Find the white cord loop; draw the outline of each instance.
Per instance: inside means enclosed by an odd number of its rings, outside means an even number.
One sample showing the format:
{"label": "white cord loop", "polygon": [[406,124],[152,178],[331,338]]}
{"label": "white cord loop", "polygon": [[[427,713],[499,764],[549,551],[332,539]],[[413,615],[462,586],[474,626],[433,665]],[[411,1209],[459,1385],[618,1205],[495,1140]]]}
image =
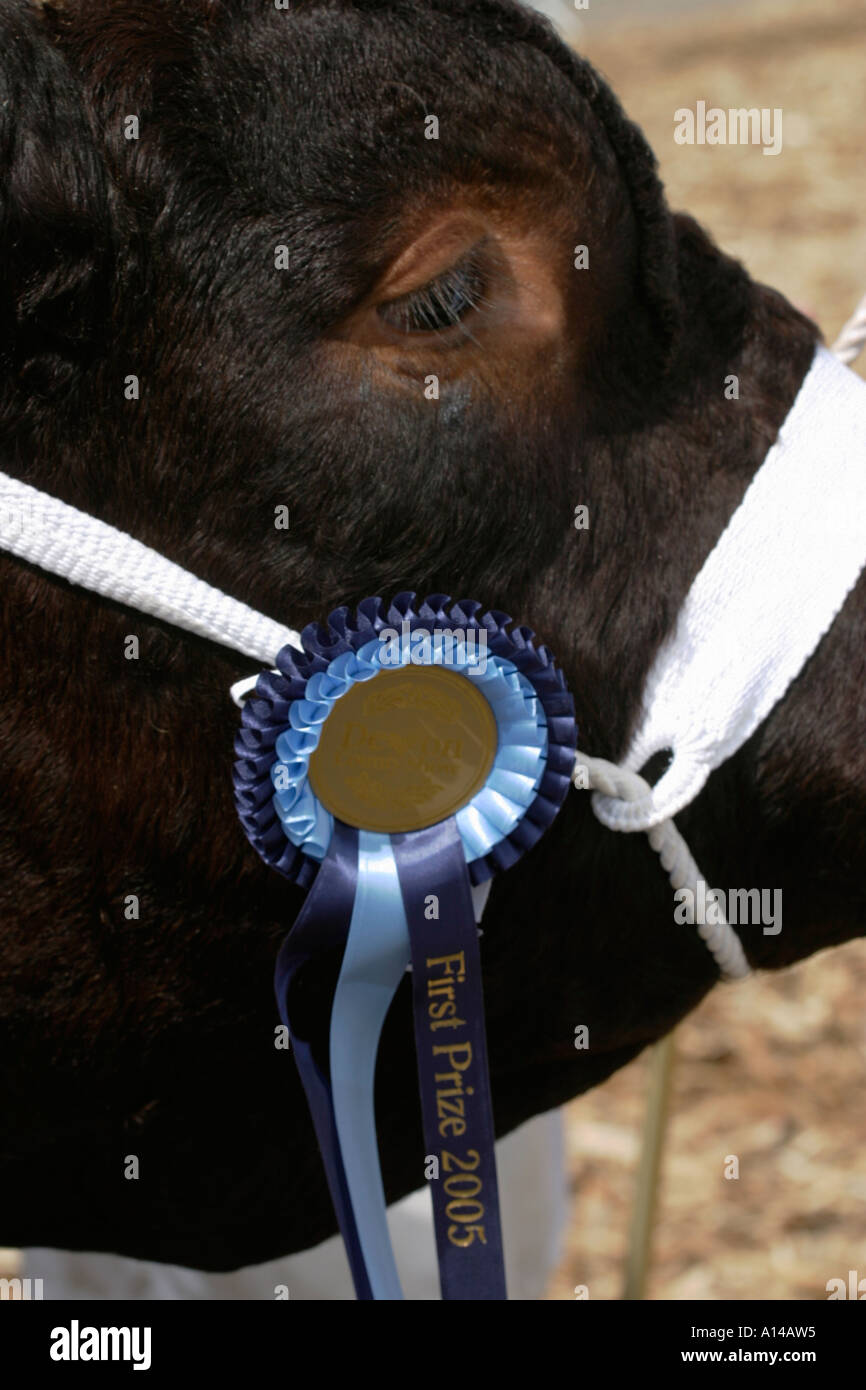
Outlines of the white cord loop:
{"label": "white cord loop", "polygon": [[[692,903],[698,898],[698,881],[703,878],[683,837],[670,818],[646,831],[650,845],[659,856],[673,889],[689,889]],[[638,774],[578,751],[572,779],[576,787],[583,786],[580,771],[585,770],[590,789],[597,795],[601,795],[621,801],[634,802],[646,797],[651,790],[648,783]],[[739,938],[728,922],[723,918],[719,922],[698,924],[697,931],[713,956],[725,980],[743,979],[752,973]]]}

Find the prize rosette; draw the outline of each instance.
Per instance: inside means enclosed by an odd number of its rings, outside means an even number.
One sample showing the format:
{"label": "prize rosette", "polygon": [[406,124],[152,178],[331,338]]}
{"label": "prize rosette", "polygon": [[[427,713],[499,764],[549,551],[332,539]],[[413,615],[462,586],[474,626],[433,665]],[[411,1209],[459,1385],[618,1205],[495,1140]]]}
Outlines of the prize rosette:
{"label": "prize rosette", "polygon": [[[307,891],[305,903],[277,958],[277,998],[309,1104],[359,1298],[402,1298],[387,1229],[373,1108],[375,1060],[384,1017],[407,968],[412,971],[416,1047],[426,1157],[436,1156],[440,1175],[431,1184],[443,1298],[505,1299],[474,888],[514,863],[549,827],[568,791],[576,741],[573,701],[549,651],[502,612],[479,613],[482,605],[432,594],[415,609],[415,594],[403,593],[387,609],[378,597],[331,613],[326,627],[311,623],[302,634],[303,652],[286,646],[245,704],[236,744],[235,799],[243,829],[263,860]],[[298,975],[311,957],[342,950],[342,962],[331,1006],[328,1058],[315,1057],[296,1007]]]}

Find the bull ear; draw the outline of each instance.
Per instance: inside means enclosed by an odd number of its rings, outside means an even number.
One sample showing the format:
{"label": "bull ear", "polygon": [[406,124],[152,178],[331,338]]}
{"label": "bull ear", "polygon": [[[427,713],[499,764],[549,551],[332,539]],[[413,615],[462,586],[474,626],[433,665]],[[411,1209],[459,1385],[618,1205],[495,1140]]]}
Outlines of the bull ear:
{"label": "bull ear", "polygon": [[75,77],[52,42],[48,15],[31,0],[5,0],[0,9],[0,363],[6,391],[20,397],[49,396],[68,388],[96,351],[109,300],[111,242],[107,177]]}

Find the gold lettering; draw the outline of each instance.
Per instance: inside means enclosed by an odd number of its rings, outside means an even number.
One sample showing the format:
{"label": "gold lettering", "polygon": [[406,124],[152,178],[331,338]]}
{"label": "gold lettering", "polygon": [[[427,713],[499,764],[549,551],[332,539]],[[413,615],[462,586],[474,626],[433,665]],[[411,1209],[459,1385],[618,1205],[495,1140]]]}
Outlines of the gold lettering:
{"label": "gold lettering", "polygon": [[[465,1117],[465,1111],[464,1102],[462,1098],[452,1101],[442,1098],[442,1093],[437,1093],[437,1115],[441,1119],[447,1115],[456,1115],[461,1117]],[[456,1095],[460,1093],[454,1092],[448,1094]]]}
{"label": "gold lettering", "polygon": [[482,1243],[486,1244],[485,1226],[475,1224],[463,1227],[462,1232],[460,1227],[455,1224],[448,1227],[448,1238],[451,1243],[459,1247],[464,1248],[472,1244],[477,1234]]}
{"label": "gold lettering", "polygon": [[[450,1065],[457,1071],[464,1071],[472,1064],[472,1045],[468,1042],[458,1044],[440,1045],[433,1046],[432,1051],[433,1056],[447,1055]],[[458,1059],[461,1054],[466,1057],[462,1063]]]}
{"label": "gold lettering", "polygon": [[[459,1072],[455,1071],[450,1073],[436,1074],[434,1078],[436,1082],[444,1082],[453,1081],[457,1089],[458,1094],[462,1092],[462,1079]],[[437,1089],[437,1094],[441,1093]]]}
{"label": "gold lettering", "polygon": [[456,1013],[456,1005],[453,1001],[453,990],[449,1001],[428,1005],[428,1016],[433,1019],[439,1019],[451,1017]]}
{"label": "gold lettering", "polygon": [[449,978],[436,981],[428,980],[428,996],[434,996],[443,995],[447,998],[453,1000],[454,996],[454,984]]}
{"label": "gold lettering", "polygon": [[[428,969],[440,965],[446,966],[443,972],[446,976],[456,974],[458,981],[462,982],[465,978],[465,952],[461,952],[437,958],[427,958],[426,965]],[[458,962],[458,967],[456,971],[452,968],[451,962]]]}
{"label": "gold lettering", "polygon": [[438,1127],[438,1131],[441,1137],[447,1137],[449,1132],[455,1137],[460,1137],[464,1135],[466,1130],[466,1124],[464,1119],[453,1117],[448,1117],[440,1120]]}

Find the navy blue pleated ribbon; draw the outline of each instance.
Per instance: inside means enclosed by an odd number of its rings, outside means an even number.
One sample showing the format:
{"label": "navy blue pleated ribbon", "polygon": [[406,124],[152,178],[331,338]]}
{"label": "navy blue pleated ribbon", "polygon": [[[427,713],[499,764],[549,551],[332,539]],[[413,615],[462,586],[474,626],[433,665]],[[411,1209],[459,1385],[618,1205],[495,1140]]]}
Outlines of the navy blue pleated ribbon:
{"label": "navy blue pleated ribbon", "polygon": [[494,1144],[495,1139],[485,1032],[480,953],[468,873],[460,833],[453,817],[422,831],[392,836],[409,929],[413,974],[414,1022],[426,1153],[439,1159],[439,1176],[431,1181],[441,1287],[444,1300],[505,1300],[506,1292]]}

